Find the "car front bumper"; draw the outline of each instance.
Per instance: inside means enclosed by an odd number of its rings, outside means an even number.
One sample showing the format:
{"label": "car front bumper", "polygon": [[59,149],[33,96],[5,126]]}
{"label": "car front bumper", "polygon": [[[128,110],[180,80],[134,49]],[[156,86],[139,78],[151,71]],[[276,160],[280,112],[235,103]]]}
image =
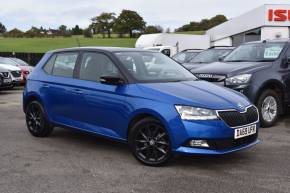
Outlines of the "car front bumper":
{"label": "car front bumper", "polygon": [[176,153],[185,154],[200,154],[215,155],[219,155],[226,154],[238,151],[249,148],[261,142],[259,139],[256,139],[254,142],[247,144],[232,148],[229,149],[219,150],[208,149],[196,148],[187,147],[183,146],[175,150]]}
{"label": "car front bumper", "polygon": [[9,88],[13,86],[13,81],[9,78],[1,78],[0,81],[0,87],[1,89],[5,88]]}
{"label": "car front bumper", "polygon": [[[259,143],[258,135],[259,123],[257,122],[249,125],[256,125],[256,133],[239,139],[235,139],[235,129],[243,128],[243,126],[232,128],[228,126],[221,120],[215,120],[211,121],[201,121],[195,122],[187,121],[183,121],[184,131],[179,133],[179,137],[177,133],[178,138],[174,143],[175,145],[177,140],[177,147],[173,149],[173,152],[180,154],[189,154],[187,155],[196,154],[215,155],[222,154],[226,154],[245,149],[253,146]],[[191,147],[188,142],[192,140],[201,140],[206,141],[209,147]]]}

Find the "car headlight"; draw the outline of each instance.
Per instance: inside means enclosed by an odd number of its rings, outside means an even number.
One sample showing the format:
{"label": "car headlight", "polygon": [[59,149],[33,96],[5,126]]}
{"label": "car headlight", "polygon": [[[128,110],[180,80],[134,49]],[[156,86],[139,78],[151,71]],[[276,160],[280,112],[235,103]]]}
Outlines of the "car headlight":
{"label": "car headlight", "polygon": [[208,109],[195,107],[187,106],[175,105],[175,107],[180,116],[182,120],[213,120],[218,119],[216,112],[216,111]]}
{"label": "car headlight", "polygon": [[238,85],[245,84],[249,82],[252,76],[252,74],[241,74],[243,75],[239,75],[231,77],[226,79],[226,85]]}

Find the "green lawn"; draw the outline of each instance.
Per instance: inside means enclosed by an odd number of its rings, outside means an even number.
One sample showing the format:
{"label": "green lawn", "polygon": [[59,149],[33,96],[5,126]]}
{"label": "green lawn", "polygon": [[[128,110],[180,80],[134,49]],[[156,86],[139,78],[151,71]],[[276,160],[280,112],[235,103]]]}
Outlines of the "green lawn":
{"label": "green lawn", "polygon": [[174,32],[178,34],[183,34],[196,35],[204,35],[205,33],[205,31],[186,31],[182,32]]}
{"label": "green lawn", "polygon": [[77,39],[80,42],[81,46],[103,46],[126,47],[135,47],[136,38],[110,38],[112,39],[104,38],[85,38],[82,36],[73,36],[75,37],[65,38],[61,37],[55,38],[0,38],[0,52],[31,52],[42,53],[50,50],[62,48],[74,47],[78,47]]}
{"label": "green lawn", "polygon": [[[125,35],[125,38],[117,38],[117,34],[112,34],[112,38],[102,38],[102,34],[94,35],[94,38],[85,38],[82,36],[75,36],[67,38],[62,37],[50,38],[6,38],[0,37],[0,52],[28,52],[43,53],[50,50],[62,48],[78,47],[78,40],[81,46],[102,46],[125,47],[135,47],[136,38],[128,38],[128,35]],[[179,34],[190,34],[201,35],[205,33],[204,31],[189,31],[187,32],[176,32]]]}

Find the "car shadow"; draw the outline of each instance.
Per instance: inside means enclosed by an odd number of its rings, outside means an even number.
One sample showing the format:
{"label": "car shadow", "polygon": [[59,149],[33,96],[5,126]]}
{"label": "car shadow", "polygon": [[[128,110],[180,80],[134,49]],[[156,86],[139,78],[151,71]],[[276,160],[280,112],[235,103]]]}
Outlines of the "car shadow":
{"label": "car shadow", "polygon": [[128,153],[129,152],[127,144],[120,142],[104,138],[97,135],[84,132],[75,129],[61,128],[55,128],[54,132],[50,138],[61,139],[62,142],[67,143],[71,143],[74,145],[78,145],[83,147],[81,148],[86,148],[93,149],[91,148],[106,150],[111,150],[115,151],[119,153],[124,152]]}
{"label": "car shadow", "polygon": [[[76,130],[63,128],[56,128],[51,138],[60,139],[64,143],[76,146],[82,149],[88,149],[96,151],[105,151],[117,157],[121,156],[126,159],[132,159],[127,161],[137,166],[139,162],[132,162],[134,159],[131,153],[127,144],[103,138],[96,135],[90,134]],[[246,156],[247,152],[242,153],[241,152],[231,153],[232,154],[213,156],[208,156],[204,155],[192,156],[182,155],[176,154],[165,167],[178,166],[176,167],[183,166],[193,166],[201,169],[205,168],[209,169],[210,167],[215,168],[223,165],[239,163],[242,161],[246,162],[251,160],[251,156],[247,155]]]}

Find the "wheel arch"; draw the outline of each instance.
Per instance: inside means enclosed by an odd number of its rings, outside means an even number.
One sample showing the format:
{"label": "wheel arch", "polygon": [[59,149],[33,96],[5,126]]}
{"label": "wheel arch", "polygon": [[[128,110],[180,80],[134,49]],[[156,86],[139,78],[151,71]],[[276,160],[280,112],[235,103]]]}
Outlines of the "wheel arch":
{"label": "wheel arch", "polygon": [[40,95],[39,97],[36,93],[32,93],[26,96],[25,97],[23,101],[23,107],[24,111],[25,111],[28,104],[33,101],[37,101],[43,105],[43,101],[41,100]]}
{"label": "wheel arch", "polygon": [[[254,99],[254,103],[257,104],[259,98],[263,91],[267,90],[265,89],[270,89],[275,91],[281,98],[282,107],[285,100],[285,89],[286,89],[284,85],[280,81],[273,79],[271,80],[269,80],[263,83],[261,87],[258,90],[256,94]],[[283,112],[283,109],[280,110]]]}
{"label": "wheel arch", "polygon": [[147,109],[143,109],[135,112],[130,116],[127,126],[127,139],[128,137],[130,132],[134,124],[135,124],[139,121],[145,118],[150,117],[151,117],[159,121],[164,126],[167,131],[168,132],[169,132],[167,128],[168,128],[166,121],[159,113],[152,110]]}

